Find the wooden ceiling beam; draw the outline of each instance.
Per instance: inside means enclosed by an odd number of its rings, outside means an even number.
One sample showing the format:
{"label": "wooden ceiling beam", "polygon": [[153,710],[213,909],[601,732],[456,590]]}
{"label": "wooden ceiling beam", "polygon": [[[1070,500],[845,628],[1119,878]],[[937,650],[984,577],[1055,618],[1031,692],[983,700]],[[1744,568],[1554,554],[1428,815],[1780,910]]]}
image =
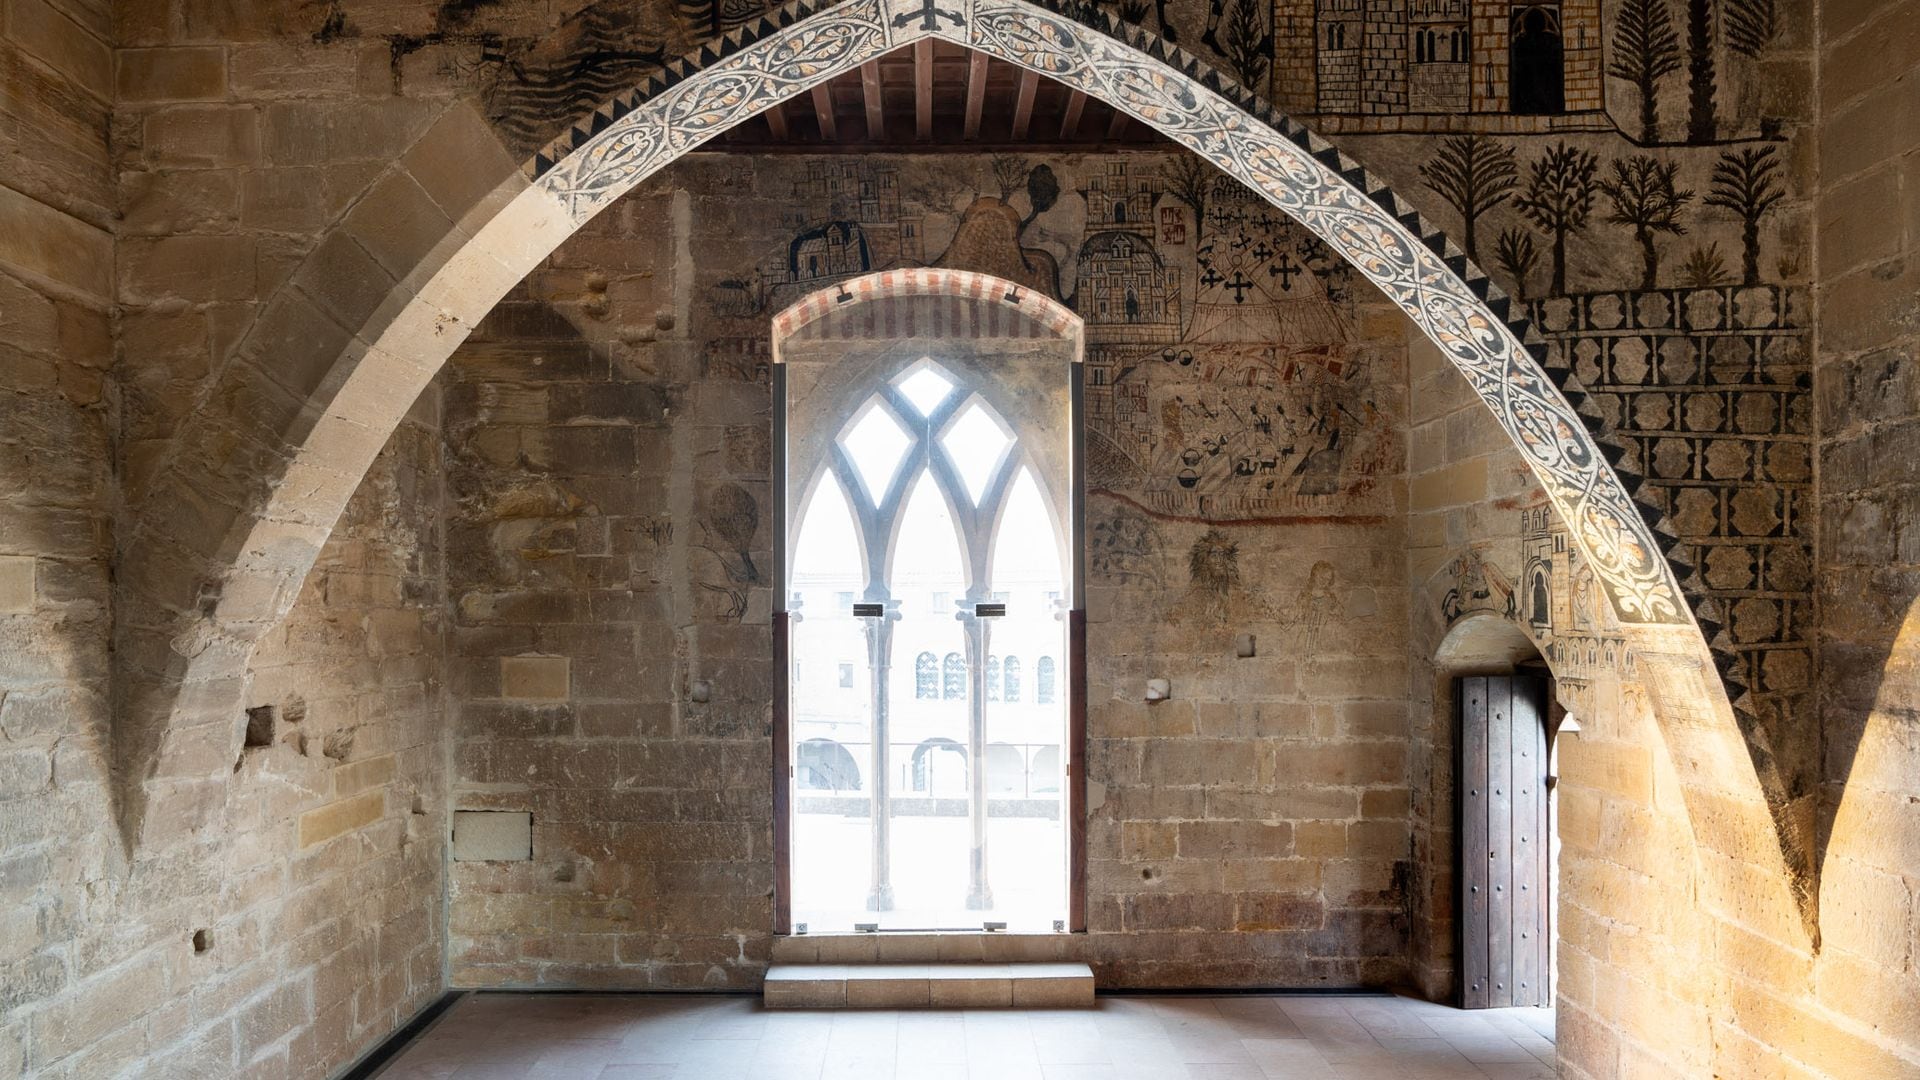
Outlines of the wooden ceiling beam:
{"label": "wooden ceiling beam", "polygon": [[1075,139],[1087,99],[1083,91],[1071,90],[1068,99],[1059,133],[1060,141],[1070,142]]}
{"label": "wooden ceiling beam", "polygon": [[932,140],[933,94],[932,39],[924,38],[914,43],[913,54],[915,83],[916,137],[918,141],[927,142]]}
{"label": "wooden ceiling beam", "polygon": [[861,65],[860,73],[867,125],[867,138],[871,141],[883,141],[885,137],[885,123],[880,69],[877,60],[870,60]]}
{"label": "wooden ceiling beam", "polygon": [[966,92],[963,134],[964,140],[973,141],[979,138],[983,111],[989,61],[989,57],[985,53],[971,52]]}
{"label": "wooden ceiling beam", "polygon": [[829,83],[821,83],[812,88],[811,95],[814,110],[822,140],[826,142],[838,142],[837,126],[831,96]]}
{"label": "wooden ceiling beam", "polygon": [[1130,117],[1123,110],[1115,108],[1107,130],[1106,138],[1110,142],[1119,141],[1125,133]]}
{"label": "wooden ceiling beam", "polygon": [[1031,122],[1039,77],[1038,73],[1030,69],[1022,69],[1019,81],[1012,127],[1012,137],[1016,142],[1026,138]]}
{"label": "wooden ceiling beam", "polygon": [[784,110],[784,103],[776,103],[763,113],[774,141],[784,142],[788,141],[789,135],[787,121]]}

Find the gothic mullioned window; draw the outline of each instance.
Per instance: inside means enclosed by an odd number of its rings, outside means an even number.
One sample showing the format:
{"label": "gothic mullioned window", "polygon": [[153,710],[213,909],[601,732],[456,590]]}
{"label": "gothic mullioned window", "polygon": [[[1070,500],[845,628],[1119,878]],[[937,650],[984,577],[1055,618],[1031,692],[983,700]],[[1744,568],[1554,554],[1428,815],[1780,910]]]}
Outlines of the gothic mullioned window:
{"label": "gothic mullioned window", "polygon": [[[794,909],[833,925],[878,917],[885,926],[960,926],[994,911],[1050,926],[1067,899],[1060,861],[1068,828],[1059,807],[1065,711],[1033,708],[1030,659],[1067,646],[1068,620],[1058,600],[1070,588],[1070,534],[1057,508],[1071,506],[1072,369],[1066,356],[967,343],[950,361],[902,351],[868,358],[835,343],[782,361],[790,542],[783,577],[793,671],[853,671],[852,686],[831,698],[798,680],[787,708],[794,745],[828,739],[850,751],[866,781],[867,814],[848,815],[845,783],[830,775],[824,747],[810,743],[805,787],[841,792],[833,799],[795,798],[793,824]],[[991,876],[984,855],[991,835],[1007,869]],[[1000,818],[1041,819],[1057,823],[1040,829],[1005,825]],[[968,816],[964,832],[936,819],[954,816],[956,802]],[[996,905],[993,876],[1000,876],[1010,907]]]}

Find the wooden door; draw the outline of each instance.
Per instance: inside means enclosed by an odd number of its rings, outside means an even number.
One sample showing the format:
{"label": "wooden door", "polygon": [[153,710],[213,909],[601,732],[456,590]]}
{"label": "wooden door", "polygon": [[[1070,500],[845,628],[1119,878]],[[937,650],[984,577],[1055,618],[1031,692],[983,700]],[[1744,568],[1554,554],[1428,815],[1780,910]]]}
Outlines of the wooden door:
{"label": "wooden door", "polygon": [[1550,833],[1547,774],[1547,680],[1528,676],[1477,676],[1458,679],[1456,689],[1460,755],[1456,783],[1460,830],[1459,929],[1462,1005],[1467,1009],[1550,1005],[1551,906],[1549,868]]}

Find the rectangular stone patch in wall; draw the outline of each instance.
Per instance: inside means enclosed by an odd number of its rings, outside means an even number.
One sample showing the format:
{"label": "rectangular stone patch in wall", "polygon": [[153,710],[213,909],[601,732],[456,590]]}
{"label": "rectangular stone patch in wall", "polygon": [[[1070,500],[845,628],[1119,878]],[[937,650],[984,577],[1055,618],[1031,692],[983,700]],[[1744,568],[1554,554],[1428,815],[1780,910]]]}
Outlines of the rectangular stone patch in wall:
{"label": "rectangular stone patch in wall", "polygon": [[35,559],[27,556],[0,556],[0,612],[13,613],[30,612],[34,606],[35,580]]}
{"label": "rectangular stone patch in wall", "polygon": [[570,666],[568,658],[545,656],[511,656],[501,658],[501,693],[504,698],[524,700],[559,701],[566,700],[570,692]]}
{"label": "rectangular stone patch in wall", "polygon": [[455,861],[531,861],[531,814],[526,812],[481,811],[455,811],[452,816],[452,856]]}
{"label": "rectangular stone patch in wall", "polygon": [[362,827],[380,818],[384,811],[384,792],[376,790],[348,799],[326,805],[302,814],[299,823],[299,840],[302,848],[317,844]]}

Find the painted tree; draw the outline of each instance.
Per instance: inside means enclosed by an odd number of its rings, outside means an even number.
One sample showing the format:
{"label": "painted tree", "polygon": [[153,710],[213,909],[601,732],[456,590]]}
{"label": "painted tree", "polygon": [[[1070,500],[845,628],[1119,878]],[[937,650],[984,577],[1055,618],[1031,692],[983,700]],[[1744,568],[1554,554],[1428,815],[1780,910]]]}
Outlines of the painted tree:
{"label": "painted tree", "polygon": [[1712,28],[1713,0],[1687,0],[1687,13],[1689,100],[1688,143],[1705,144],[1713,142],[1716,136],[1715,103],[1715,66]]}
{"label": "painted tree", "polygon": [[1607,73],[1632,83],[1638,92],[1643,142],[1654,142],[1657,137],[1659,84],[1664,77],[1680,70],[1682,63],[1678,39],[1672,24],[1668,0],[1623,0],[1618,16],[1613,43],[1614,56]]}
{"label": "painted tree", "polygon": [[1550,295],[1564,295],[1566,291],[1566,238],[1569,232],[1583,228],[1588,220],[1596,195],[1595,179],[1599,161],[1593,153],[1558,141],[1541,158],[1530,165],[1527,186],[1513,202],[1523,215],[1552,240],[1551,250],[1552,272]]}
{"label": "painted tree", "polygon": [[1060,185],[1056,175],[1050,167],[1043,163],[1033,168],[1027,175],[1026,184],[1030,207],[1029,212],[1020,220],[1023,233],[1026,226],[1055,205],[1060,193]]}
{"label": "painted tree", "polygon": [[1679,213],[1693,197],[1692,190],[1676,188],[1675,182],[1679,162],[1663,162],[1649,155],[1634,155],[1626,159],[1611,161],[1609,177],[1600,182],[1599,187],[1614,207],[1609,222],[1630,226],[1641,249],[1643,272],[1640,288],[1647,291],[1656,287],[1659,255],[1654,237],[1657,232],[1683,236],[1686,230],[1679,220]]}
{"label": "painted tree", "polygon": [[1026,181],[1029,171],[1025,158],[1018,155],[1005,154],[992,156],[991,165],[1002,202],[1009,201]]}
{"label": "painted tree", "polygon": [[1266,74],[1272,58],[1274,37],[1264,12],[1269,9],[1258,0],[1226,0],[1226,8],[1220,29],[1221,51],[1229,66],[1244,87],[1263,93]]}
{"label": "painted tree", "polygon": [[1420,170],[1427,186],[1443,198],[1463,217],[1465,253],[1477,263],[1476,238],[1477,221],[1481,215],[1507,201],[1517,184],[1518,171],[1512,147],[1496,142],[1480,132],[1444,138],[1430,158],[1421,164]]}
{"label": "painted tree", "polygon": [[1215,172],[1204,160],[1195,154],[1187,153],[1176,156],[1162,168],[1162,178],[1166,184],[1168,193],[1191,208],[1194,216],[1193,238],[1197,242],[1200,238],[1204,224],[1208,195],[1214,180]]}
{"label": "painted tree", "polygon": [[1726,267],[1718,249],[1718,243],[1714,242],[1703,247],[1696,245],[1680,266],[1680,278],[1683,284],[1695,288],[1710,288],[1723,284],[1727,278]]}
{"label": "painted tree", "polygon": [[1522,302],[1527,298],[1528,280],[1538,260],[1539,252],[1531,234],[1517,226],[1502,230],[1495,243],[1495,260],[1514,283],[1514,297]]}
{"label": "painted tree", "polygon": [[1713,169],[1710,189],[1702,202],[1730,210],[1742,220],[1742,281],[1747,285],[1758,284],[1759,232],[1761,221],[1785,195],[1778,179],[1779,162],[1773,146],[1761,148],[1744,148],[1723,154]]}
{"label": "painted tree", "polygon": [[1725,15],[1724,31],[1729,47],[1742,56],[1754,58],[1775,38],[1780,28],[1775,0],[1728,0]]}
{"label": "painted tree", "polygon": [[1153,17],[1160,35],[1168,42],[1178,42],[1178,29],[1168,18],[1167,8],[1168,0],[1096,0],[1085,7],[1089,12],[1110,9],[1121,19],[1130,24],[1144,27],[1150,13]]}

